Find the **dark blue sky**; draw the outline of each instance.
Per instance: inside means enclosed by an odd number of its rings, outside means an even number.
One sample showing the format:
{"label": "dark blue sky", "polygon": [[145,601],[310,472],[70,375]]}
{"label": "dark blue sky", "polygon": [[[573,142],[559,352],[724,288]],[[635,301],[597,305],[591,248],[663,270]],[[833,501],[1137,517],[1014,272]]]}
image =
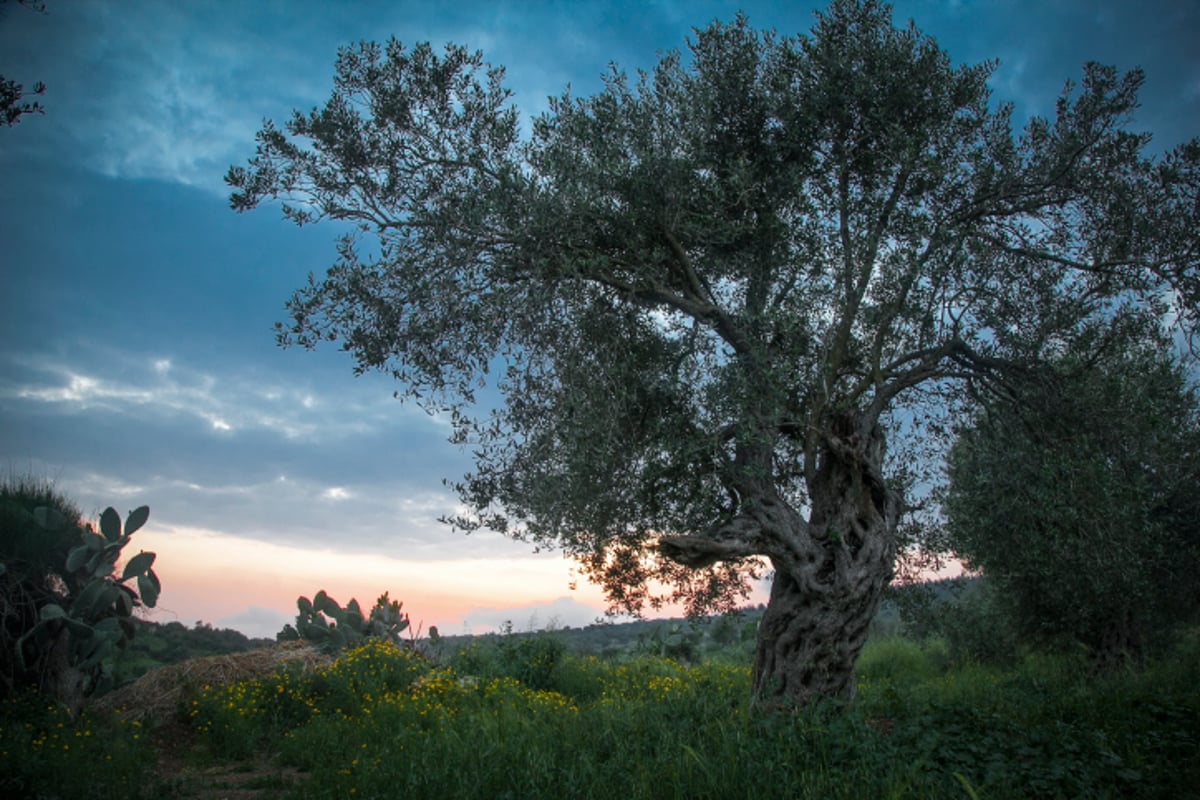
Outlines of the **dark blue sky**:
{"label": "dark blue sky", "polygon": [[[302,550],[334,544],[342,552],[434,561],[466,557],[522,558],[523,546],[485,535],[466,542],[434,521],[455,506],[440,478],[459,476],[469,462],[446,442],[444,424],[392,399],[392,386],[380,376],[352,377],[350,361],[333,349],[311,353],[276,349],[271,331],[291,290],[333,261],[333,229],[321,226],[297,230],[270,208],[241,217],[228,210],[222,175],[253,154],[253,137],[264,116],[282,120],[296,107],[308,109],[327,98],[336,48],[358,40],[453,41],[483,50],[486,60],[504,66],[524,120],[539,113],[569,83],[577,95],[591,93],[610,60],[630,70],[653,67],[658,52],[682,46],[691,28],[745,10],[752,24],[790,34],[808,30],[816,3],[332,2],[328,0],[47,2],[47,14],[34,13],[12,2],[0,4],[0,74],[27,84],[46,82],[45,113],[0,131],[1,304],[0,309],[0,469],[50,476],[87,511],[149,503],[159,534],[195,530]],[[1089,1],[899,2],[895,15],[934,35],[957,63],[999,58],[994,97],[1016,102],[1018,117],[1051,112],[1054,98],[1088,59],[1148,72],[1137,127],[1155,132],[1154,149],[1169,147],[1200,133],[1200,3],[1181,0]],[[258,608],[224,618],[252,630]],[[545,589],[546,604],[566,590],[566,579]],[[495,609],[526,601],[496,596]],[[180,609],[184,620],[205,615]]]}

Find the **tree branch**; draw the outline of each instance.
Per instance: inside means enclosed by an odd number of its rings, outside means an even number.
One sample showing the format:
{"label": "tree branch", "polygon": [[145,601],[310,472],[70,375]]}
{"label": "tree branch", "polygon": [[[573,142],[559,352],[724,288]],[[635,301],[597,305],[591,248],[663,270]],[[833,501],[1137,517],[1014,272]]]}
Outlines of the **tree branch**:
{"label": "tree branch", "polygon": [[714,303],[680,294],[657,282],[639,286],[609,273],[593,271],[580,276],[587,280],[591,280],[629,297],[646,303],[665,305],[687,315],[700,322],[710,324],[720,337],[739,354],[753,353],[753,345],[722,309]]}
{"label": "tree branch", "polygon": [[715,299],[709,286],[703,281],[695,270],[691,260],[682,244],[668,227],[663,225],[663,234],[677,259],[683,276],[688,289],[697,300],[704,301],[715,305]]}
{"label": "tree branch", "polygon": [[662,555],[682,565],[693,568],[703,568],[720,561],[728,561],[768,554],[762,542],[763,529],[760,522],[745,514],[739,514],[728,522],[710,529],[702,534],[688,535],[669,535],[658,538],[657,549]]}

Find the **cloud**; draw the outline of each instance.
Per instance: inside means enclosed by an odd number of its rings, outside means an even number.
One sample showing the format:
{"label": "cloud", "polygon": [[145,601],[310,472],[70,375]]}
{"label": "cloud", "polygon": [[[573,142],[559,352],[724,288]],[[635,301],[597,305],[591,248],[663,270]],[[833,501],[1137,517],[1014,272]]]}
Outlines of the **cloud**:
{"label": "cloud", "polygon": [[1141,66],[1148,77],[1139,96],[1141,107],[1137,112],[1135,127],[1155,133],[1154,148],[1169,147],[1196,135],[1200,114],[1200,96],[1187,96],[1186,86],[1195,86],[1200,74],[1200,65],[1195,57],[1195,42],[1200,39],[1200,5],[1163,0],[1136,5],[1120,0],[1066,0],[1054,3],[1015,2],[1011,3],[962,2],[938,13],[919,0],[897,0],[896,21],[912,18],[920,29],[935,36],[956,63],[976,63],[997,58],[1000,63],[991,81],[996,101],[1014,101],[1014,122],[1021,127],[1030,116],[1054,117],[1055,102],[1067,80],[1079,82],[1085,61],[1112,64],[1123,72]]}
{"label": "cloud", "polygon": [[159,368],[160,360],[149,365],[152,373],[144,376],[145,382],[136,384],[104,378],[61,363],[35,363],[26,361],[22,366],[37,376],[30,381],[0,389],[0,397],[6,397],[46,406],[59,406],[70,412],[100,411],[129,414],[152,413],[195,417],[217,431],[231,431],[232,427],[220,413],[222,402],[214,393],[217,381],[212,375],[194,374],[184,377],[177,371],[172,374]]}
{"label": "cloud", "polygon": [[600,615],[603,601],[598,588],[581,584],[569,600],[545,601],[562,593],[570,578],[570,563],[559,556],[523,552],[521,546],[507,541],[507,552],[481,558],[476,537],[457,537],[442,550],[440,558],[422,559],[401,548],[378,548],[374,553],[352,552],[343,547],[339,530],[333,529],[322,546],[294,547],[283,542],[248,539],[219,531],[166,525],[152,513],[149,524],[135,535],[135,546],[158,553],[155,567],[163,585],[163,595],[152,617],[160,621],[205,619],[246,631],[252,623],[259,626],[254,633],[272,635],[294,617],[297,596],[311,596],[321,588],[343,605],[353,598],[368,607],[384,592],[401,601],[416,630],[427,631],[431,624],[448,634],[459,632],[467,619],[487,627],[492,619],[512,619],[520,628],[535,614],[546,623],[558,617],[560,624],[586,624]]}
{"label": "cloud", "polygon": [[[523,121],[547,109],[546,96],[560,94],[568,82],[590,94],[610,59],[645,67],[657,49],[679,45],[687,31],[653,8],[642,9],[636,37],[623,30],[624,17],[606,6],[550,5],[531,15],[526,7],[467,3],[457,10],[436,4],[359,1],[350,12],[321,1],[166,3],[137,0],[120,4],[95,2],[66,5],[47,15],[13,15],[11,30],[0,30],[0,49],[51,87],[46,99],[49,112],[36,133],[20,131],[20,149],[39,151],[47,137],[101,175],[131,180],[147,179],[191,186],[225,196],[223,177],[230,164],[240,163],[253,153],[255,135],[265,117],[284,122],[294,109],[306,110],[324,102],[331,90],[337,48],[362,40],[384,41],[393,34],[409,45],[428,40],[436,46],[452,41],[484,52],[485,60],[508,67],[508,85],[515,89]],[[540,42],[537,48],[527,46],[532,36]]]}
{"label": "cloud", "polygon": [[[457,478],[469,469],[465,454],[446,442],[446,423],[392,398],[382,382],[358,381],[342,374],[340,381],[301,383],[261,368],[215,374],[174,356],[105,350],[103,357],[84,351],[71,357],[12,355],[0,361],[0,412],[6,421],[0,432],[0,452],[11,461],[26,461],[38,474],[62,476],[63,488],[87,510],[117,503],[150,504],[156,519],[296,545],[319,545],[334,537],[347,552],[401,551],[414,558],[436,558],[447,540],[459,537],[438,519],[460,512],[458,499],[442,485],[442,478]],[[88,363],[106,363],[105,373],[91,372]]]}
{"label": "cloud", "polygon": [[295,614],[287,614],[275,609],[253,606],[249,606],[244,610],[238,613],[218,618],[214,624],[217,628],[230,628],[239,631],[252,638],[263,638],[274,639],[276,634],[287,624],[293,624],[295,620]]}
{"label": "cloud", "polygon": [[[500,631],[511,624],[513,630],[519,632],[544,630],[548,628],[579,627],[589,625],[604,617],[603,610],[580,602],[565,595],[552,601],[528,604],[511,608],[472,608],[464,614],[463,631],[476,634]],[[439,631],[444,634],[456,634],[460,631]]]}
{"label": "cloud", "polygon": [[49,14],[14,16],[3,40],[6,52],[47,84],[47,114],[39,131],[101,174],[112,177],[160,180],[225,193],[222,177],[236,154],[246,153],[265,113],[285,113],[290,107],[311,105],[329,91],[328,66],[333,61],[335,47],[319,47],[323,60],[314,60],[313,38],[321,33],[308,14],[295,13],[291,3],[162,3],[142,2],[65,4]]}
{"label": "cloud", "polygon": [[[629,70],[652,67],[658,51],[682,47],[692,27],[731,18],[739,4],[716,2],[686,5],[667,2],[640,7],[636,29],[608,4],[549,4],[532,13],[523,6],[466,3],[459,6],[365,1],[345,9],[322,2],[140,2],[64,4],[49,14],[9,14],[0,33],[0,48],[19,73],[48,83],[47,116],[5,137],[7,145],[25,151],[42,149],[47,138],[104,176],[178,183],[225,196],[222,178],[229,164],[242,162],[253,152],[253,138],[264,117],[285,121],[294,107],[305,110],[323,102],[330,92],[336,48],[362,39],[384,40],[394,34],[407,43],[453,41],[483,50],[486,60],[505,66],[524,121],[546,109],[546,99],[572,84],[575,94],[591,94],[610,60]],[[1200,28],[1200,14],[1186,4],[1163,2],[1151,11],[1124,2],[990,5],[956,2],[937,7],[911,1],[897,3],[896,20],[913,17],[920,28],[937,34],[956,62],[1001,58],[996,84],[1004,98],[1021,102],[1021,113],[1047,113],[1064,79],[1078,76],[1082,60],[1121,61],[1122,69],[1141,64],[1157,75],[1149,90],[1178,98],[1196,85],[1192,45]],[[742,3],[755,26],[774,26],[788,34],[808,31],[817,2],[780,9],[778,4]],[[1184,120],[1159,114],[1152,122],[1181,127]],[[1196,119],[1194,99],[1182,117]]]}
{"label": "cloud", "polygon": [[[257,463],[231,464],[225,481],[221,480],[220,465],[236,460],[232,453],[214,458],[209,466],[193,456],[182,469],[151,457],[138,469],[136,441],[129,463],[122,465],[120,453],[112,469],[90,469],[76,461],[57,463],[45,458],[30,458],[27,469],[38,475],[54,475],[59,486],[88,513],[113,505],[122,510],[147,503],[156,522],[169,526],[196,526],[252,540],[268,541],[291,547],[335,547],[343,553],[394,553],[410,560],[440,559],[451,549],[459,549],[467,538],[438,520],[460,511],[458,499],[417,464],[396,460],[379,465],[366,464],[362,474],[339,474],[345,484],[333,486],[322,472],[319,457],[297,458],[290,464],[268,453]],[[468,552],[476,556],[507,554],[525,547],[493,534],[472,535]],[[269,473],[271,466],[294,466],[295,473]]]}
{"label": "cloud", "polygon": [[[447,421],[401,404],[380,391],[377,384],[347,382],[336,390],[295,384],[295,376],[271,375],[267,369],[227,370],[219,374],[184,364],[177,359],[106,350],[101,355],[78,351],[71,360],[45,355],[9,355],[10,368],[0,375],[0,402],[23,402],[63,413],[98,412],[146,417],[188,418],[217,433],[266,432],[286,439],[316,442],[367,434],[401,423],[446,435]],[[99,374],[86,364],[105,363],[107,374]]]}

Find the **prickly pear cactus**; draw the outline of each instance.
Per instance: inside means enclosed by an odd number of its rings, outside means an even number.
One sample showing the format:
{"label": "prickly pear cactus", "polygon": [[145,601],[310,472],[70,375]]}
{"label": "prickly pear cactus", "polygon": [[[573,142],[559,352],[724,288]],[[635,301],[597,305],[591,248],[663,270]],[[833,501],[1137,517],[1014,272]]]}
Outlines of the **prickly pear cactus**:
{"label": "prickly pear cactus", "polygon": [[353,599],[343,608],[322,589],[311,600],[302,596],[297,599],[298,614],[295,625],[287,625],[277,636],[278,641],[302,640],[309,641],[319,648],[331,653],[360,644],[367,638],[379,638],[401,644],[401,634],[410,625],[408,615],[402,612],[402,602],[390,599],[387,591],[379,597],[368,615],[364,616],[357,600]]}
{"label": "prickly pear cactus", "polygon": [[[17,656],[21,667],[44,675],[42,689],[53,694],[70,707],[77,709],[86,695],[104,691],[111,686],[113,660],[118,650],[134,636],[133,610],[140,606],[155,607],[162,586],[152,567],[156,553],[142,551],[127,561],[118,579],[115,567],[134,533],[146,523],[150,508],[143,506],[129,512],[123,527],[117,511],[110,507],[101,514],[98,532],[88,525],[81,531],[81,543],[67,553],[66,571],[79,579],[75,584],[82,587],[75,595],[65,594],[57,601],[41,606],[37,623],[17,641]],[[33,512],[36,523],[47,530],[59,530],[67,521],[55,509],[40,507]]]}

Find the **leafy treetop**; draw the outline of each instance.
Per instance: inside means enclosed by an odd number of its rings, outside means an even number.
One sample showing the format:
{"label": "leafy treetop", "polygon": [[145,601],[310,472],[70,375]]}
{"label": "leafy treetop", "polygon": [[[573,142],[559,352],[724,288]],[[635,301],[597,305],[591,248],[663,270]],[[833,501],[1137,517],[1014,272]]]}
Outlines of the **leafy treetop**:
{"label": "leafy treetop", "polygon": [[[463,47],[365,43],[339,50],[332,96],[326,106],[261,129],[256,156],[227,175],[239,212],[276,198],[297,225],[328,218],[353,223],[328,274],[295,293],[279,341],[308,347],[338,339],[359,370],[387,370],[425,407],[451,413],[456,441],[474,447],[476,470],[456,486],[472,511],[457,524],[495,528],[578,556],[619,606],[636,609],[659,598],[646,588],[656,578],[697,603],[732,603],[755,556],[819,582],[843,575],[867,547],[877,570],[890,571],[903,485],[883,476],[884,430],[898,404],[1054,354],[1101,321],[1161,316],[1172,310],[1185,328],[1200,320],[1200,140],[1191,141],[1156,160],[1143,156],[1150,135],[1127,131],[1143,75],[1090,63],[1061,93],[1053,119],[1034,118],[1014,133],[1011,104],[993,102],[987,84],[995,64],[960,66],[913,26],[897,29],[882,3],[835,0],[806,37],[756,32],[743,16],[696,31],[686,54],[667,52],[653,70],[633,77],[613,66],[593,97],[555,97],[523,142],[502,72]],[[493,379],[504,401],[491,413],[471,413],[476,391]]]}

